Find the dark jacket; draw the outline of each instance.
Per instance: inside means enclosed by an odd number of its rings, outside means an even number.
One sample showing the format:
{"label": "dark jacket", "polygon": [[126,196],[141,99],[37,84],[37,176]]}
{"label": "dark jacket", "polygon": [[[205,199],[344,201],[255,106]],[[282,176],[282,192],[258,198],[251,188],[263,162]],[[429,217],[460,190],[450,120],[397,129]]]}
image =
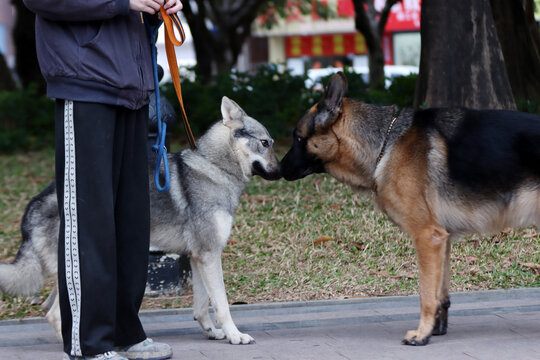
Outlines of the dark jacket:
{"label": "dark jacket", "polygon": [[89,102],[95,102],[122,106],[132,109],[137,109],[148,103],[148,93],[153,90],[153,78],[150,45],[141,13],[129,10],[129,0],[23,0],[26,6],[36,14],[36,41],[37,53],[41,71],[47,83],[47,95],[53,98]]}

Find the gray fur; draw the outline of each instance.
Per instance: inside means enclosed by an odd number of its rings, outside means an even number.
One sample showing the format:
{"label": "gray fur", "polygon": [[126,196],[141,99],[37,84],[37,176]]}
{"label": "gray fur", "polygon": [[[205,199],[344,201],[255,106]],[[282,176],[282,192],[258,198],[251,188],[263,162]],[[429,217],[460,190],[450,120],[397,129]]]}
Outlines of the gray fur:
{"label": "gray fur", "polygon": [[[154,160],[149,160],[151,212],[151,246],[170,252],[189,255],[194,273],[194,303],[195,317],[209,338],[218,339],[226,337],[233,344],[248,343],[254,341],[249,335],[240,333],[230,318],[225,291],[218,285],[223,283],[220,260],[221,253],[226,244],[232,225],[232,221],[242,193],[251,176],[257,174],[268,180],[274,180],[280,177],[280,166],[272,147],[273,141],[264,126],[248,116],[236,103],[224,96],[222,103],[223,120],[216,123],[199,139],[197,149],[168,154],[170,169],[170,189],[165,192],[157,191],[154,184]],[[57,276],[57,245],[59,220],[56,190],[54,182],[29,202],[21,226],[23,241],[15,261],[11,264],[0,264],[0,292],[15,295],[30,295],[42,287],[45,276]],[[217,329],[208,314],[208,302],[209,298],[216,309],[216,320],[224,329]],[[59,314],[48,314],[48,319],[59,335]],[[47,299],[47,306],[52,306],[50,312],[59,311],[57,306],[51,305],[55,299]],[[50,297],[56,297],[56,290]],[[264,147],[263,142],[270,146]]]}

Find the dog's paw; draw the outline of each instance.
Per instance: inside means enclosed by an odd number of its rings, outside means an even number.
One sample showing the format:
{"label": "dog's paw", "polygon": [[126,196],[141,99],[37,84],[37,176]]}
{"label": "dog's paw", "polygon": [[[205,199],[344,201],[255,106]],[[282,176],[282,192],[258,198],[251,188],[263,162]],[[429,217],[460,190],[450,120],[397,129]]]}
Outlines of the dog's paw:
{"label": "dog's paw", "polygon": [[431,336],[432,335],[422,336],[419,334],[418,330],[412,330],[408,331],[405,337],[402,341],[402,344],[406,345],[417,346],[423,346],[428,344]]}
{"label": "dog's paw", "polygon": [[256,342],[255,341],[250,335],[239,332],[235,334],[231,334],[229,337],[229,342],[234,345],[238,345],[240,344],[244,345],[249,344],[253,344]]}
{"label": "dog's paw", "polygon": [[222,329],[211,329],[206,331],[207,335],[210,340],[221,340],[225,338],[226,336]]}

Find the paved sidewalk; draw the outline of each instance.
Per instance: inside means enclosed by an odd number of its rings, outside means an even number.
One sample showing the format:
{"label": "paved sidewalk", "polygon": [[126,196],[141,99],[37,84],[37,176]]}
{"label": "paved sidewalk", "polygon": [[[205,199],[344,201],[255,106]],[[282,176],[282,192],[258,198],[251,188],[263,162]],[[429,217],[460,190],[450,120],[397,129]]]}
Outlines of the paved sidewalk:
{"label": "paved sidewalk", "polygon": [[[174,351],[174,359],[218,359],[222,360],[273,359],[326,359],[433,359],[540,360],[540,287],[528,289],[500,290],[452,294],[448,335],[440,337],[432,337],[430,344],[424,347],[413,347],[400,345],[401,339],[407,330],[416,328],[419,315],[419,300],[417,296],[372,298],[323,301],[242,305],[232,306],[232,316],[241,331],[247,332],[257,340],[255,345],[233,346],[224,341],[207,341],[192,318],[191,309],[152,311],[143,311],[141,315],[149,336],[156,340],[170,343]],[[46,322],[40,318],[17,321],[0,321],[0,360],[26,359],[49,360],[61,360],[61,345]]]}

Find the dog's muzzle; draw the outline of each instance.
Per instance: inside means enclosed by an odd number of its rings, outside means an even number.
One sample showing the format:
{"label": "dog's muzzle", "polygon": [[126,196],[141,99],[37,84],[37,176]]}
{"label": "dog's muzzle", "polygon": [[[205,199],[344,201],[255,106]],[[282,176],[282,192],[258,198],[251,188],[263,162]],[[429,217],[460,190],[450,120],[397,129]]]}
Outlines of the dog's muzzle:
{"label": "dog's muzzle", "polygon": [[281,178],[282,177],[281,166],[278,162],[276,168],[268,170],[264,168],[260,162],[257,161],[253,163],[252,167],[253,175],[257,175],[262,177],[263,179],[272,181],[273,180],[277,180]]}

